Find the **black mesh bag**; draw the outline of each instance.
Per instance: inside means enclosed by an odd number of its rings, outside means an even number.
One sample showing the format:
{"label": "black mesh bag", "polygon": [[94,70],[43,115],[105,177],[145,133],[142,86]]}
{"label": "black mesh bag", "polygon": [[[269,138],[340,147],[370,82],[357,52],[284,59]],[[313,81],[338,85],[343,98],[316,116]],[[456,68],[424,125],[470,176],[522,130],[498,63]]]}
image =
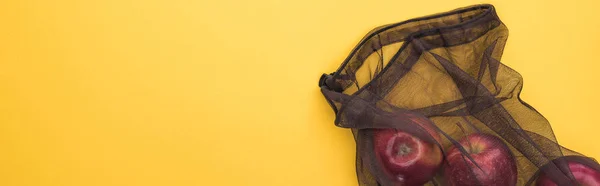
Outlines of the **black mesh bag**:
{"label": "black mesh bag", "polygon": [[335,126],[352,129],[356,144],[356,164],[358,180],[361,186],[430,185],[596,185],[600,179],[600,167],[597,161],[559,145],[547,120],[531,106],[518,97],[522,88],[522,77],[514,70],[499,62],[508,36],[508,31],[497,15],[493,6],[485,4],[464,7],[446,12],[382,26],[374,29],[365,36],[353,50],[337,71],[322,76],[319,83],[322,93],[336,114]]}

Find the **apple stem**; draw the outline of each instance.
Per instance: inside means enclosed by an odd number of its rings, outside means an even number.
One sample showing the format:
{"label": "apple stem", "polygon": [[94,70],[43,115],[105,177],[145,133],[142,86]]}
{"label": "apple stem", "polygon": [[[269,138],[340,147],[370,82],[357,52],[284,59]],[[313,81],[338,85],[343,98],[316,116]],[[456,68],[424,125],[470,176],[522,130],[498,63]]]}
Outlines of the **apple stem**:
{"label": "apple stem", "polygon": [[[456,123],[459,128],[461,129],[462,133],[466,136],[468,135],[460,122],[458,122]],[[472,153],[474,149],[473,148],[472,143],[471,145],[470,140],[466,140],[469,146],[469,153]]]}
{"label": "apple stem", "polygon": [[478,133],[481,133],[481,131],[476,127],[475,126],[469,119],[464,116],[462,116],[462,119],[472,128]]}

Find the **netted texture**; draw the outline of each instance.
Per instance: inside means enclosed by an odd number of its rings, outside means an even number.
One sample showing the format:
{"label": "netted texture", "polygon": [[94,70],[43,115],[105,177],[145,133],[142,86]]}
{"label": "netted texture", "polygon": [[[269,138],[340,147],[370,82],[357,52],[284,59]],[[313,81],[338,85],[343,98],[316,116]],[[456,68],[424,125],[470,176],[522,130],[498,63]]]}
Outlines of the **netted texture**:
{"label": "netted texture", "polygon": [[[396,185],[520,185],[542,184],[538,179],[542,174],[558,185],[579,185],[568,164],[574,162],[600,172],[600,168],[595,160],[563,147],[558,144],[548,121],[532,107],[519,98],[523,83],[519,73],[500,62],[508,34],[507,28],[499,19],[492,5],[475,5],[376,28],[367,34],[352,51],[336,72],[321,77],[320,86],[323,94],[336,113],[335,126],[352,129],[357,146],[356,163],[358,180],[361,186]],[[502,179],[494,178],[494,175],[502,175]]]}

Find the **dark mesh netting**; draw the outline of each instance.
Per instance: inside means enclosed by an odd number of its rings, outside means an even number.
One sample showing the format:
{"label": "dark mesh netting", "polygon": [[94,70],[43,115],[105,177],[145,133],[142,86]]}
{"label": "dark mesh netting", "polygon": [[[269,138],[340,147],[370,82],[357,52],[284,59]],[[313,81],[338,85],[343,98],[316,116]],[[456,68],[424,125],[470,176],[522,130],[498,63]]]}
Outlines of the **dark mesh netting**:
{"label": "dark mesh netting", "polygon": [[337,71],[323,75],[319,83],[323,94],[336,113],[335,126],[352,129],[357,146],[356,163],[358,179],[360,186],[393,185],[596,185],[600,179],[600,167],[594,159],[567,149],[559,145],[547,120],[531,106],[518,97],[523,85],[520,73],[499,62],[509,33],[507,28],[499,19],[492,5],[477,5],[379,27],[368,33],[353,50]]}

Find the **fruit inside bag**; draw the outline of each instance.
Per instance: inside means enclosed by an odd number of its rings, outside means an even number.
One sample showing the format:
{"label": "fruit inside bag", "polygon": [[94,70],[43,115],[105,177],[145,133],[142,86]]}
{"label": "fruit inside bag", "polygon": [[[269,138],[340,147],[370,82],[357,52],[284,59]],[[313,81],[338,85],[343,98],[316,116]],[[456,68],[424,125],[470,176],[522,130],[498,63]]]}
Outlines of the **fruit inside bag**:
{"label": "fruit inside bag", "polygon": [[379,27],[367,34],[353,50],[337,71],[322,76],[319,84],[323,94],[336,114],[335,126],[352,129],[357,144],[356,167],[360,186],[435,185],[467,186],[472,185],[496,185],[500,186],[523,185],[600,185],[600,166],[594,159],[575,152],[559,145],[547,120],[531,106],[518,97],[523,85],[519,73],[499,62],[508,36],[507,27],[501,22],[492,5],[485,4],[465,7],[446,12]]}

